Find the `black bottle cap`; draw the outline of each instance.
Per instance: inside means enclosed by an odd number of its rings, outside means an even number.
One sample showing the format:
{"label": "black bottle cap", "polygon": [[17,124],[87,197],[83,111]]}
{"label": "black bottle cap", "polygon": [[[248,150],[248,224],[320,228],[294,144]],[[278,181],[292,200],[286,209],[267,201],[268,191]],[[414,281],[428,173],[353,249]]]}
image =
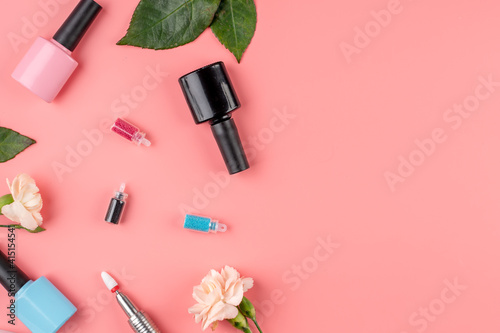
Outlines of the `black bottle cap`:
{"label": "black bottle cap", "polygon": [[92,0],[80,0],[80,1],[56,33],[53,38],[55,40],[69,50],[73,51],[76,47],[102,8],[99,4]]}
{"label": "black bottle cap", "polygon": [[220,118],[240,107],[240,103],[235,92],[223,62],[218,62],[201,68],[183,76],[179,80],[180,84],[187,102],[190,108],[194,121],[198,124],[210,120]]}
{"label": "black bottle cap", "polygon": [[10,293],[16,293],[30,280],[24,272],[20,269],[11,261],[9,261],[8,257],[0,250],[0,284]]}
{"label": "black bottle cap", "polygon": [[211,128],[216,141],[221,152],[227,168],[230,174],[238,173],[249,168],[249,165],[242,146],[235,123],[233,119],[228,119],[212,125]]}
{"label": "black bottle cap", "polygon": [[212,131],[227,167],[230,174],[233,174],[248,169],[249,165],[242,146],[235,123],[231,118],[231,112],[240,107],[240,103],[238,99],[223,62],[217,62],[201,68],[183,76],[179,80],[183,93],[191,111],[195,124],[210,121],[212,127]]}

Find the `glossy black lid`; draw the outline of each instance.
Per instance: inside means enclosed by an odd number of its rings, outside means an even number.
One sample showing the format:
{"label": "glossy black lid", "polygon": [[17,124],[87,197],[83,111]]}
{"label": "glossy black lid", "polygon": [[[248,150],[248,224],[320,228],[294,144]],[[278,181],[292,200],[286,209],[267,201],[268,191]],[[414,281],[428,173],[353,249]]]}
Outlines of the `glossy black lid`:
{"label": "glossy black lid", "polygon": [[227,71],[223,62],[217,62],[201,68],[183,76],[179,80],[183,92],[190,109],[195,122],[198,124],[209,120],[221,118],[240,107],[240,103],[229,77]]}
{"label": "glossy black lid", "polygon": [[17,267],[13,261],[9,261],[9,259],[4,253],[0,251],[0,283],[7,291],[11,292],[16,293],[30,280],[27,276],[22,270]]}
{"label": "glossy black lid", "polygon": [[92,0],[81,0],[52,38],[72,52],[76,47],[102,8],[99,4]]}

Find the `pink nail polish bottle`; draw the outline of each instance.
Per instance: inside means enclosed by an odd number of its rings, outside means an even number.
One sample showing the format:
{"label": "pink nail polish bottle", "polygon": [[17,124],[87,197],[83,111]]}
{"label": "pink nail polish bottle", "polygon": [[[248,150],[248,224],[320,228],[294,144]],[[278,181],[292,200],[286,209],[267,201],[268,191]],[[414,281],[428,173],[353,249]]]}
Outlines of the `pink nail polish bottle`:
{"label": "pink nail polish bottle", "polygon": [[76,47],[85,33],[92,23],[102,7],[93,0],[81,0],[66,20],[58,30],[51,40],[40,37],[37,38],[34,43],[22,59],[12,74],[13,78],[47,102],[52,102],[78,65],[78,63],[71,57],[71,53]]}

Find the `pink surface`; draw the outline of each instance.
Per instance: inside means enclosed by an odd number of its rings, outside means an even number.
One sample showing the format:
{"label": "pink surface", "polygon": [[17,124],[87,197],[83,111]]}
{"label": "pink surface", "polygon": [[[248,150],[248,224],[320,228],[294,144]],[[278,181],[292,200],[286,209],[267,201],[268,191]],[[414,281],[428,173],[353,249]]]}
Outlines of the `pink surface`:
{"label": "pink surface", "polygon": [[[192,289],[210,269],[231,265],[255,279],[255,287],[247,294],[257,305],[264,332],[448,333],[495,332],[500,331],[500,212],[498,208],[500,181],[500,111],[500,26],[498,1],[386,1],[256,1],[259,15],[258,30],[240,65],[208,30],[196,42],[174,50],[154,51],[113,45],[124,33],[138,0],[101,0],[104,9],[73,55],[80,65],[52,105],[43,102],[12,79],[9,75],[38,34],[49,38],[69,13],[77,1],[10,1],[1,13],[1,126],[12,127],[39,142],[0,168],[2,179],[26,171],[38,181],[45,205],[42,211],[47,231],[40,234],[17,233],[17,261],[31,277],[46,276],[78,306],[78,312],[60,332],[129,332],[125,316],[107,293],[99,275],[103,269],[113,273],[126,293],[153,317],[164,332],[197,332],[201,330],[188,313]],[[234,113],[252,168],[229,178],[209,127],[194,124],[176,79],[181,75],[217,60],[225,61],[243,107]],[[108,131],[114,118],[122,116],[148,133],[152,147],[136,147]],[[218,220],[230,227],[225,234],[198,234],[181,228],[186,209]],[[127,181],[127,207],[122,224],[115,226],[102,221],[110,198],[121,182]],[[9,298],[0,295],[0,329],[28,332],[20,322],[12,329],[3,315]],[[50,22],[44,21],[43,4],[53,2]],[[236,331],[224,323],[216,330],[221,333]],[[0,233],[0,245],[5,248],[7,231]],[[36,21],[31,29],[22,26]],[[8,191],[0,182],[1,193]]]}

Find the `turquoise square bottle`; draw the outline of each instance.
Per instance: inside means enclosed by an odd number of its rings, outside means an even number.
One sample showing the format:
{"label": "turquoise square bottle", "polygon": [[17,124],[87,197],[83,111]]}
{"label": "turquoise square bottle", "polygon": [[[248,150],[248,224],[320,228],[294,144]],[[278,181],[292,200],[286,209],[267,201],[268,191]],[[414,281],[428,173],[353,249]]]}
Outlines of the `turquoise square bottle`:
{"label": "turquoise square bottle", "polygon": [[34,281],[30,280],[23,271],[18,268],[4,253],[0,251],[0,284],[8,291],[8,295],[15,297],[15,302],[11,304],[11,312],[33,333],[52,333],[58,331],[62,326],[77,310],[75,306],[46,278],[42,277]]}

